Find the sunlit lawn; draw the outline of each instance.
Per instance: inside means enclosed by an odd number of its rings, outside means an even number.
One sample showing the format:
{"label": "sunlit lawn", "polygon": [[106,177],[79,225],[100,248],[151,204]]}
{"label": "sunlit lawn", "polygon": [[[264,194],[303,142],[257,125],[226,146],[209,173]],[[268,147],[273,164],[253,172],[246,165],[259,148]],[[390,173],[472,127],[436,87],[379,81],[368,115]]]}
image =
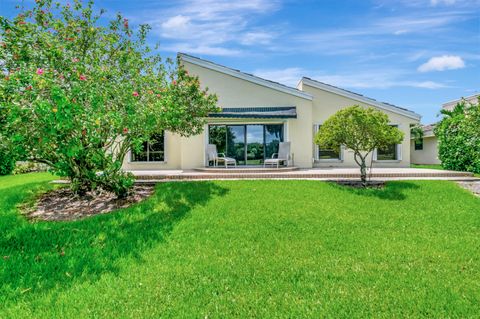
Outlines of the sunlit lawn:
{"label": "sunlit lawn", "polygon": [[48,186],[49,174],[0,177],[0,318],[230,318],[320,318],[382,317],[387,318],[420,317],[442,318],[451,317],[478,317],[480,300],[480,199],[448,181],[411,181],[390,182],[385,190],[353,190],[318,181],[251,181],[175,182],[158,184],[154,197],[132,208],[75,222],[29,222],[19,214],[15,206]]}

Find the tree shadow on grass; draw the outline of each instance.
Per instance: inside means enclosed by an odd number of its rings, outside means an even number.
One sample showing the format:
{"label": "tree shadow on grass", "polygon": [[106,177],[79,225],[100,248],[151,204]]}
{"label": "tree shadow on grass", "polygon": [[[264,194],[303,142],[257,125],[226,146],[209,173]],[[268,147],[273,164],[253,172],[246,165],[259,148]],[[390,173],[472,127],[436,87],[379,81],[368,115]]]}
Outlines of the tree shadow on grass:
{"label": "tree shadow on grass", "polygon": [[[97,216],[74,222],[48,222],[30,223],[23,220],[12,227],[12,223],[0,223],[0,303],[13,300],[36,293],[59,287],[66,288],[76,282],[97,280],[103,273],[119,273],[115,262],[122,258],[132,257],[141,263],[141,253],[147,249],[164,241],[177,223],[188,215],[191,210],[197,206],[205,205],[212,197],[225,195],[228,190],[210,182],[186,183],[174,182],[158,184],[154,195],[145,201],[132,207],[108,214]],[[25,187],[21,186],[17,191],[25,191]],[[12,210],[11,214],[19,214]]]}
{"label": "tree shadow on grass", "polygon": [[338,184],[334,182],[330,183],[333,187],[342,191],[359,196],[374,197],[384,200],[398,201],[406,199],[405,191],[413,189],[417,189],[420,187],[414,183],[403,181],[397,181],[393,182],[387,182],[384,188],[356,188],[348,186],[343,186]]}

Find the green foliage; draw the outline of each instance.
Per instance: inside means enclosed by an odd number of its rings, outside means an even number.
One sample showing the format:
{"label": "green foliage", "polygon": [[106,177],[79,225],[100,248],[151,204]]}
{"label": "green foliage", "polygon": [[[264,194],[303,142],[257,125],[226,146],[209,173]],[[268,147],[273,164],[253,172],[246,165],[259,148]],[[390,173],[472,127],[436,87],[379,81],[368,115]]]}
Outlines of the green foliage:
{"label": "green foliage", "polygon": [[15,163],[16,161],[15,157],[11,151],[7,147],[3,146],[0,143],[0,176],[3,175],[8,175],[12,173],[15,167]]}
{"label": "green foliage", "polygon": [[323,123],[314,139],[315,143],[326,149],[337,149],[343,145],[354,152],[354,156],[356,163],[360,166],[362,182],[366,183],[366,157],[376,149],[383,149],[387,148],[393,144],[399,144],[403,140],[404,134],[396,127],[389,125],[389,117],[384,113],[371,107],[365,108],[355,105],[350,107],[342,109],[333,115]]}
{"label": "green foliage", "polygon": [[415,140],[413,141],[418,141],[422,139],[424,135],[423,129],[421,124],[414,124],[416,125],[412,125],[410,130],[411,134],[411,137]]}
{"label": "green foliage", "polygon": [[203,129],[204,119],[208,113],[216,111],[216,96],[200,88],[198,78],[190,76],[180,65],[168,60],[163,64],[161,57],[145,44],[149,25],[140,25],[136,31],[131,29],[127,20],[119,14],[107,26],[99,21],[104,12],[94,13],[92,0],[84,5],[79,1],[74,1],[74,5],[54,3],[50,0],[38,0],[32,10],[24,9],[13,21],[0,16],[0,59],[3,71],[0,75],[0,99],[1,113],[6,122],[5,130],[12,144],[18,146],[21,156],[37,162],[48,164],[54,173],[70,178],[73,189],[81,194],[98,187],[113,191],[123,197],[132,183],[132,177],[122,172],[121,168],[124,158],[130,149],[138,150],[143,142],[159,131],[166,130],[185,136],[198,133]]}
{"label": "green foliage", "polygon": [[439,158],[442,162],[442,166],[447,169],[461,171],[467,171],[475,173],[480,173],[480,104],[467,104],[463,100],[451,111],[443,110],[444,118],[436,125],[435,134],[439,142]]}
{"label": "green foliage", "polygon": [[480,280],[479,222],[480,200],[449,181],[390,181],[384,189],[349,189],[319,181],[216,181],[159,183],[152,197],[130,208],[74,222],[30,222],[19,216],[16,206],[30,197],[31,192],[52,187],[46,174],[0,177],[0,309],[0,318],[253,318],[477,318]]}

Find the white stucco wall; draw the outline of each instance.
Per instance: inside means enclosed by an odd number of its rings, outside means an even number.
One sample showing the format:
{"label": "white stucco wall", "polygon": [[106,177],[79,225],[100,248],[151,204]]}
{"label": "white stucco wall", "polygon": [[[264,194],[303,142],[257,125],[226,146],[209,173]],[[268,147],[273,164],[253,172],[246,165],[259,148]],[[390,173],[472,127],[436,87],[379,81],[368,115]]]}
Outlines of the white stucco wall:
{"label": "white stucco wall", "polygon": [[[369,104],[317,88],[300,81],[299,88],[308,93],[314,96],[313,102],[312,121],[312,132],[313,130],[313,125],[317,124],[321,125],[324,122],[332,115],[341,109],[347,107],[354,105],[358,105],[366,107],[376,107],[373,105]],[[404,133],[404,140],[401,146],[401,160],[391,161],[374,161],[373,167],[410,167],[410,124],[415,123],[419,121],[391,111],[381,110],[387,114],[392,125],[397,125],[400,130]],[[315,161],[314,167],[357,167],[353,154],[353,151],[346,149],[343,155],[343,160],[339,161],[319,161]],[[312,153],[315,146],[312,141]],[[368,163],[370,163],[371,155],[368,159]]]}
{"label": "white stucco wall", "polygon": [[412,139],[411,148],[411,163],[416,164],[441,164],[441,162],[438,158],[438,139],[434,136],[423,137],[423,150],[415,150],[414,142]]}
{"label": "white stucco wall", "polygon": [[[312,167],[312,154],[310,145],[313,138],[311,126],[312,108],[312,101],[241,79],[216,71],[212,70],[184,61],[184,65],[190,74],[198,76],[202,87],[208,87],[210,91],[217,94],[218,98],[218,105],[221,107],[262,107],[285,106],[295,106],[297,110],[297,119],[286,119],[286,132],[285,140],[291,142],[291,151],[294,155],[296,166],[305,167],[305,168]],[[187,169],[204,166],[205,160],[205,149],[207,141],[206,131],[197,136],[182,139],[181,148],[182,168]],[[238,120],[224,119],[210,119],[209,123],[238,123]],[[242,119],[240,123],[268,123],[273,121]],[[283,120],[277,120],[273,122],[283,122]]]}
{"label": "white stucco wall", "polygon": [[[376,106],[360,102],[353,99],[307,85],[301,82],[298,88],[308,94],[295,90],[282,88],[276,89],[277,85],[264,81],[264,85],[243,79],[196,63],[191,63],[184,60],[183,65],[188,72],[199,77],[202,88],[207,88],[218,96],[218,107],[271,107],[296,106],[297,119],[231,119],[209,118],[207,123],[226,124],[283,123],[285,128],[285,141],[291,141],[291,151],[294,156],[294,165],[302,168],[319,167],[356,167],[351,150],[345,150],[342,161],[329,162],[315,161],[315,146],[313,142],[315,124],[321,124],[329,117],[342,108],[357,104],[365,106]],[[127,156],[124,163],[124,168],[130,170],[194,169],[205,165],[205,153],[207,142],[207,124],[203,133],[194,136],[183,137],[167,132],[165,139],[165,162],[130,162],[131,156]],[[410,163],[410,124],[419,122],[411,117],[387,111],[384,112],[389,116],[391,124],[397,125],[405,134],[405,139],[401,146],[401,160],[395,161],[376,162],[373,167],[408,167]]]}

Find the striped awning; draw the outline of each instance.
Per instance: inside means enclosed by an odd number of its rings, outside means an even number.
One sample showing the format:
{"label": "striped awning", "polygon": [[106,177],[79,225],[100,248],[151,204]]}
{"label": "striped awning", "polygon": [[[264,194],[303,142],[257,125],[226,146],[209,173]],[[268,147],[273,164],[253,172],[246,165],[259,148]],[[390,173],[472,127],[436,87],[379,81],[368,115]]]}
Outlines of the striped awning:
{"label": "striped awning", "polygon": [[294,106],[290,106],[286,107],[232,107],[222,108],[221,112],[215,113],[210,113],[208,117],[217,118],[277,118],[297,118],[296,107]]}

